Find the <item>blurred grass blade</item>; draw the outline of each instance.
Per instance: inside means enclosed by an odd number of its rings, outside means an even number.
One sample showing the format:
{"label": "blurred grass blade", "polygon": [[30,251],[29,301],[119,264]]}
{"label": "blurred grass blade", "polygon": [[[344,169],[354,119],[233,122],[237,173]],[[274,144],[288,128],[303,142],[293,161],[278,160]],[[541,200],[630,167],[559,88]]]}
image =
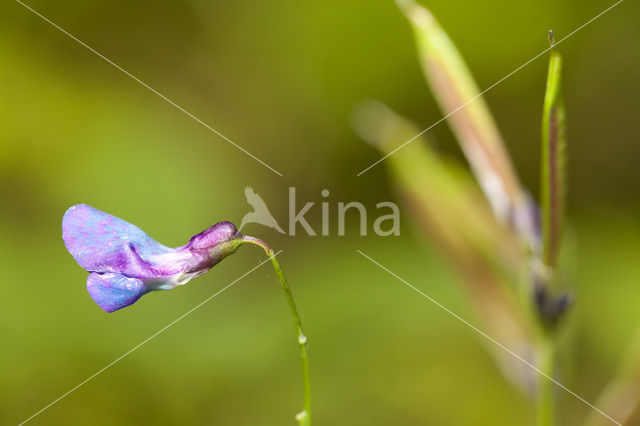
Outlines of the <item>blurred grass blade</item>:
{"label": "blurred grass blade", "polygon": [[[471,300],[488,333],[526,358],[531,353],[530,340],[531,333],[526,317],[519,308],[518,291],[513,284],[526,264],[520,244],[508,227],[498,223],[477,186],[465,170],[455,168],[446,163],[425,143],[423,138],[409,148],[398,152],[388,159],[393,182],[401,194],[407,209],[415,221],[438,245],[453,262],[458,272],[462,275]],[[400,139],[416,135],[416,127],[381,103],[369,102],[357,109],[353,122],[356,132],[364,139],[382,151],[388,151]],[[531,378],[531,371],[523,370],[522,363],[493,345],[489,345],[490,350],[505,374],[524,388]]]}
{"label": "blurred grass blade", "polygon": [[543,241],[543,262],[552,269],[556,267],[561,235],[564,205],[564,199],[566,191],[566,156],[567,144],[565,126],[565,111],[562,93],[562,81],[561,77],[562,67],[561,55],[553,48],[550,57],[546,90],[543,108],[542,127],[541,184],[542,229]]}
{"label": "blurred grass blade", "polygon": [[524,238],[533,246],[537,240],[537,234],[533,228],[533,212],[523,192],[495,122],[465,62],[448,36],[428,10],[411,0],[398,0],[399,5],[413,26],[419,55],[425,76],[443,113],[451,114],[447,119],[463,150],[494,212],[499,219],[511,221]]}
{"label": "blurred grass blade", "polygon": [[[446,234],[447,243],[461,254],[472,248],[489,253],[500,244],[501,237],[508,240],[504,227],[499,225],[479,193],[475,184],[465,175],[463,170],[455,170],[444,162],[429,146],[422,136],[407,154],[399,152],[389,158],[393,177],[419,205],[415,207],[429,212],[428,216],[437,222],[437,229]],[[417,133],[414,125],[381,103],[372,100],[361,105],[356,111],[354,122],[354,128],[361,137],[383,152],[393,147],[397,140]],[[507,250],[506,257],[512,261],[517,250]]]}
{"label": "blurred grass blade", "polygon": [[[640,329],[632,338],[618,370],[599,397],[596,405],[626,426],[636,425],[640,424]],[[596,412],[591,412],[584,426],[606,426],[612,423],[600,415]]]}

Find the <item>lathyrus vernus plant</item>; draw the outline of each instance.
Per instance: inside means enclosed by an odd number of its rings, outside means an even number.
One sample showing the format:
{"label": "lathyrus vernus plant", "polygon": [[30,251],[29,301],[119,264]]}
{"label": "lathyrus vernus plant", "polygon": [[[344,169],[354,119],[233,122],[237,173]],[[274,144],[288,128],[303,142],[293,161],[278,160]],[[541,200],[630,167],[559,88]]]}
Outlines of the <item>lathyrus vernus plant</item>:
{"label": "lathyrus vernus plant", "polygon": [[[399,4],[412,26],[424,75],[468,162],[475,181],[462,167],[438,154],[419,129],[384,105],[374,102],[366,103],[355,112],[354,125],[357,133],[385,154],[395,150],[400,143],[414,139],[411,146],[395,152],[387,158],[394,183],[419,227],[443,249],[461,274],[480,319],[487,333],[519,356],[520,360],[495,345],[488,345],[503,372],[530,395],[537,412],[537,423],[542,426],[554,425],[555,419],[553,383],[548,378],[555,374],[555,337],[559,319],[566,310],[569,299],[556,275],[562,230],[566,139],[564,106],[561,94],[561,57],[552,49],[542,119],[541,195],[539,208],[520,183],[494,119],[463,59],[448,36],[430,12],[411,0],[398,0]],[[539,372],[532,370],[529,365],[535,365]]]}
{"label": "lathyrus vernus plant", "polygon": [[88,271],[87,290],[95,302],[106,312],[113,312],[133,304],[146,294],[153,291],[174,289],[207,272],[214,266],[246,243],[260,246],[269,257],[279,279],[294,319],[303,372],[303,392],[304,408],[296,417],[301,426],[311,426],[311,402],[307,342],[292,293],[273,250],[264,242],[256,238],[242,235],[231,222],[219,222],[191,238],[187,244],[176,248],[169,248],[157,242],[136,226],[85,204],[70,207],[63,217],[62,236],[67,249],[81,267]]}

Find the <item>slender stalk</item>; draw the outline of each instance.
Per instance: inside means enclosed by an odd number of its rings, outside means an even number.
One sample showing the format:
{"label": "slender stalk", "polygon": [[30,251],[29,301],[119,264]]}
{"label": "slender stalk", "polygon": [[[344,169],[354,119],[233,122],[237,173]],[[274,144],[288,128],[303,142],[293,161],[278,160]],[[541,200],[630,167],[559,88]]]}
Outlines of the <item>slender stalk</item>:
{"label": "slender stalk", "polygon": [[[554,386],[553,382],[543,375],[538,375],[537,398],[536,413],[537,411],[537,426],[555,426],[555,415]],[[553,377],[555,361],[555,354],[553,337],[550,332],[544,331],[539,343],[538,352],[538,368],[548,376]]]}
{"label": "slender stalk", "polygon": [[543,260],[548,267],[556,268],[561,237],[564,208],[564,201],[566,190],[566,167],[567,159],[566,116],[562,92],[562,81],[561,77],[562,67],[562,57],[555,49],[551,51],[548,72],[547,85],[543,107],[541,169],[541,193],[543,248]]}
{"label": "slender stalk", "polygon": [[[562,57],[556,49],[551,49],[543,108],[542,127],[541,176],[541,214],[542,252],[537,260],[543,267],[543,272],[536,280],[544,286],[543,290],[546,295],[547,303],[555,303],[556,307],[540,305],[542,328],[539,346],[539,368],[551,377],[554,371],[554,329],[557,325],[557,318],[562,312],[557,311],[561,299],[554,300],[550,290],[556,282],[554,275],[557,268],[561,240],[566,188],[566,153],[567,145],[564,103],[562,93]],[[554,385],[547,379],[541,376],[538,389],[538,426],[552,426],[555,422],[555,407],[553,395]],[[549,31],[549,42],[553,48],[555,42],[553,32]],[[545,324],[545,320],[551,320],[551,324]]]}
{"label": "slender stalk", "polygon": [[302,411],[295,416],[298,421],[300,426],[311,426],[311,400],[309,370],[309,364],[307,350],[307,338],[304,334],[302,324],[291,289],[288,284],[273,250],[263,241],[253,237],[243,236],[241,241],[261,247],[270,258],[275,271],[278,277],[290,308],[297,334],[297,339],[301,360],[303,379],[303,391],[304,407]]}

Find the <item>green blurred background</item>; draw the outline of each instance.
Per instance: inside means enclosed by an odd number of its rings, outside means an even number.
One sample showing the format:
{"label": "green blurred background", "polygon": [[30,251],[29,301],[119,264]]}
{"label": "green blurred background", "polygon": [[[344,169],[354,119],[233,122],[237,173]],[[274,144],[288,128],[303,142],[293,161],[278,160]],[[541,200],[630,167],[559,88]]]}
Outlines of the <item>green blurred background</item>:
{"label": "green blurred background", "polygon": [[[308,219],[319,230],[321,189],[329,189],[334,235],[337,202],[362,201],[375,216],[375,203],[394,199],[383,163],[358,178],[356,174],[380,157],[352,132],[349,119],[355,104],[366,98],[380,99],[425,128],[441,117],[421,75],[410,28],[392,1],[236,1],[32,1],[28,4],[285,175],[279,177],[12,0],[0,4],[0,263],[3,272],[0,317],[0,423],[19,423],[263,260],[259,250],[246,247],[206,275],[175,291],[153,294],[131,308],[107,315],[92,302],[85,289],[86,272],[76,265],[61,241],[60,221],[68,206],[84,202],[135,223],[164,244],[176,246],[220,219],[238,222],[249,209],[242,190],[249,184],[263,197],[281,223],[286,223],[289,186],[296,186],[298,202],[316,201]],[[310,344],[315,423],[321,425],[531,425],[532,412],[525,396],[513,390],[473,332],[355,252],[359,248],[471,322],[475,321],[459,279],[436,249],[403,216],[401,237],[360,237],[353,225],[344,237],[285,236],[256,224],[243,229],[284,250],[280,260],[296,294]],[[628,0],[560,45],[565,61],[565,93],[569,124],[570,160],[569,222],[576,255],[573,286],[576,303],[563,332],[566,362],[559,380],[591,402],[596,399],[640,323],[639,255],[640,138],[638,130],[640,6]],[[299,366],[289,314],[273,273],[267,264],[32,420],[31,424],[123,425],[144,424],[287,425],[301,406]],[[609,1],[433,1],[426,3],[448,31],[473,70],[480,87],[484,89],[547,47],[548,28],[561,38],[613,3]],[[524,184],[537,195],[540,115],[546,74],[546,57],[541,57],[486,94]],[[565,393],[559,393],[561,424],[576,424],[589,413],[588,407]],[[429,132],[440,150],[462,157],[444,122]]]}

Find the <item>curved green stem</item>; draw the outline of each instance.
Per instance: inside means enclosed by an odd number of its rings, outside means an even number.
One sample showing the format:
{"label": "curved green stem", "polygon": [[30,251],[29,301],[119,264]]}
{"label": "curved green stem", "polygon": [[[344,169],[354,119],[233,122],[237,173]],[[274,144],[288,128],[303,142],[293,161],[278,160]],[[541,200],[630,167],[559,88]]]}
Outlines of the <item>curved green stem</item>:
{"label": "curved green stem", "polygon": [[278,277],[290,308],[297,334],[297,340],[301,359],[303,378],[303,389],[304,407],[302,411],[295,416],[298,421],[300,426],[311,426],[311,400],[309,370],[309,364],[307,350],[307,338],[303,332],[302,323],[295,302],[292,292],[282,271],[274,251],[263,241],[254,237],[242,236],[242,242],[260,246],[270,258],[275,271]]}

